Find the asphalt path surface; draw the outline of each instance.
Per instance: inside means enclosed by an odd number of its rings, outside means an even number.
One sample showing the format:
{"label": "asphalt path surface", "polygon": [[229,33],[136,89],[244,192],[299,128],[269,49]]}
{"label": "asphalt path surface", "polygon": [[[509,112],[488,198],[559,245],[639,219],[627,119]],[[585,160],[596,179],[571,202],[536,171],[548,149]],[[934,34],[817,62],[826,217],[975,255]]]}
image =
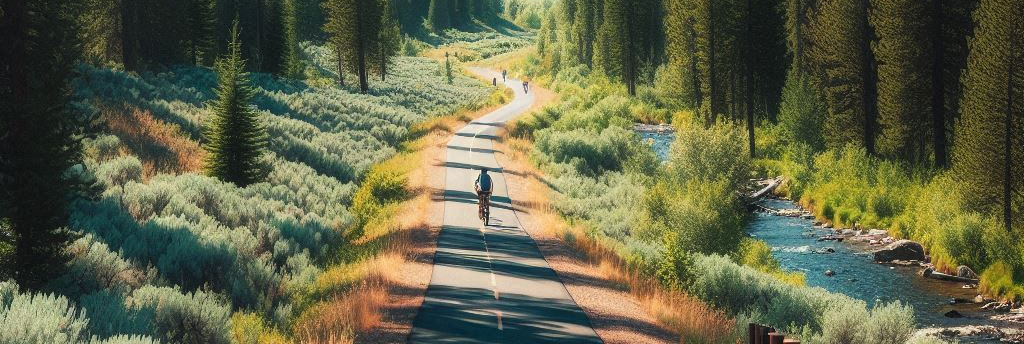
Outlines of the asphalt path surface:
{"label": "asphalt path surface", "polygon": [[[517,212],[513,209],[502,170],[496,161],[493,141],[506,123],[527,111],[535,101],[534,94],[524,92],[522,81],[509,79],[505,85],[515,91],[515,98],[508,104],[472,122],[457,132],[448,144],[445,161],[444,220],[438,240],[431,281],[423,304],[414,322],[409,342],[418,343],[601,343],[588,318],[571,297],[558,277],[543,258],[535,243],[521,227]],[[488,168],[494,183],[491,205],[490,225],[485,227],[477,215],[477,200],[474,190],[474,181],[481,167]],[[488,80],[495,77],[501,80],[500,73],[484,69],[470,69]]]}

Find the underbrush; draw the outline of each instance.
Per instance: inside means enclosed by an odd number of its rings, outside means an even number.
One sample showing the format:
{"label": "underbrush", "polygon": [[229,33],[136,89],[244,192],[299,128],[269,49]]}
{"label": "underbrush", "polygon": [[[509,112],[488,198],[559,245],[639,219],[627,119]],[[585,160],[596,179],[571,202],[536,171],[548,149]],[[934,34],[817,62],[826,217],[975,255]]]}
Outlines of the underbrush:
{"label": "underbrush", "polygon": [[[0,342],[102,342],[259,343],[297,340],[344,341],[346,331],[358,331],[372,320],[372,310],[359,302],[324,305],[322,301],[337,295],[379,295],[379,288],[365,281],[370,271],[393,271],[396,259],[375,254],[401,245],[401,234],[364,234],[377,213],[404,199],[404,179],[371,167],[399,153],[415,124],[465,108],[480,108],[495,99],[490,88],[467,76],[457,75],[450,86],[434,60],[423,58],[398,58],[387,81],[372,81],[370,95],[332,86],[329,59],[322,48],[304,44],[305,54],[310,60],[307,83],[254,73],[255,105],[269,131],[271,143],[262,163],[268,172],[265,181],[243,188],[198,174],[201,167],[202,124],[209,115],[208,102],[215,97],[216,75],[208,68],[179,66],[160,73],[134,74],[82,65],[73,84],[78,107],[101,114],[102,123],[85,143],[86,161],[73,172],[95,181],[96,195],[71,204],[70,227],[82,236],[67,249],[72,258],[66,273],[48,285],[45,294],[22,293],[9,283],[0,288]],[[320,328],[333,323],[331,338],[302,336],[304,330]],[[352,319],[324,318],[344,309]],[[30,312],[52,315],[27,317]]]}
{"label": "underbrush", "polygon": [[[554,193],[551,206],[569,222],[570,229],[563,231],[562,239],[578,249],[624,271],[623,284],[630,286],[636,294],[658,299],[648,310],[681,331],[687,341],[734,342],[742,337],[747,322],[758,322],[785,329],[811,343],[844,343],[846,328],[829,325],[857,313],[865,343],[885,343],[884,338],[908,339],[914,328],[911,308],[895,303],[870,310],[865,303],[846,296],[804,286],[803,274],[783,271],[765,243],[746,238],[747,209],[740,196],[755,168],[765,168],[750,161],[743,130],[732,123],[699,124],[689,112],[669,116],[663,113],[656,94],[632,98],[626,97],[624,87],[599,76],[590,76],[586,68],[570,67],[557,71],[551,85],[560,92],[562,102],[510,127],[511,137],[535,142],[530,158],[543,170]],[[662,121],[668,117],[678,130],[668,161],[662,165],[629,128],[635,122]],[[737,319],[708,325],[697,312],[710,319]],[[848,214],[844,221],[868,219],[863,215]],[[726,323],[733,327],[725,334],[718,330]],[[874,209],[883,210],[886,205],[879,201]],[[899,207],[898,198],[887,206]],[[647,281],[653,285],[629,281]]]}

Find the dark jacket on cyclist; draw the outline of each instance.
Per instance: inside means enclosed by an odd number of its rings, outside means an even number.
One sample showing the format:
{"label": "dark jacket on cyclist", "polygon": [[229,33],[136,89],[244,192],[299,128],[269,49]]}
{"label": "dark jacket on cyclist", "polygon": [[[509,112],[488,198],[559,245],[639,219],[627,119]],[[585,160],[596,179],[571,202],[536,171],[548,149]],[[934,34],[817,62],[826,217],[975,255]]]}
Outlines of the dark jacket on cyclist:
{"label": "dark jacket on cyclist", "polygon": [[486,170],[483,170],[478,176],[475,182],[475,187],[478,193],[491,193],[493,188],[493,183],[491,177],[488,175]]}

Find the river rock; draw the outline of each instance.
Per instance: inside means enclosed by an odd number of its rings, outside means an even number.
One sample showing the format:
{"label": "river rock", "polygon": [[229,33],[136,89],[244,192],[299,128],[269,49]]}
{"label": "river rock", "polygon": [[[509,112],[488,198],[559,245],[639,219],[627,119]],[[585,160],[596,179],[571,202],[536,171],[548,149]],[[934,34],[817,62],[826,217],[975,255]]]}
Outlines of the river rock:
{"label": "river rock", "polygon": [[833,224],[830,222],[828,222],[822,225],[822,227],[826,229],[830,229],[833,228]]}
{"label": "river rock", "polygon": [[889,245],[885,248],[874,252],[874,260],[878,262],[890,262],[894,260],[908,260],[923,261],[925,257],[923,246],[919,243],[908,240],[899,240]]}
{"label": "river rock", "polygon": [[888,235],[888,232],[886,230],[876,229],[870,229],[867,233],[867,235],[878,236],[883,236]]}
{"label": "river rock", "polygon": [[977,279],[979,278],[977,274],[970,268],[966,266],[962,265],[957,268],[957,276],[959,277],[973,279]]}
{"label": "river rock", "polygon": [[951,310],[947,312],[943,315],[949,318],[962,318],[963,316],[962,314],[955,310]]}
{"label": "river rock", "polygon": [[825,276],[832,277],[836,274],[835,273],[833,270],[826,270],[825,275]]}

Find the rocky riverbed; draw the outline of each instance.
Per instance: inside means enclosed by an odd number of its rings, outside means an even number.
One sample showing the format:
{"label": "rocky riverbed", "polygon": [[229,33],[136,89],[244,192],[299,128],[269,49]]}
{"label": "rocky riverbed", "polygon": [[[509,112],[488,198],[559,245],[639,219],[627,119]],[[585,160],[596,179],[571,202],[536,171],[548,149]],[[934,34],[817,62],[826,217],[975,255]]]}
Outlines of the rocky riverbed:
{"label": "rocky riverbed", "polygon": [[[883,230],[871,229],[834,228],[830,223],[816,222],[811,214],[790,201],[777,199],[766,199],[758,203],[761,210],[748,228],[751,235],[767,242],[784,268],[806,272],[808,285],[821,287],[830,291],[843,293],[869,303],[899,301],[913,305],[920,329],[918,335],[934,336],[949,339],[960,339],[962,343],[982,343],[1001,342],[1024,343],[1024,310],[1017,305],[994,303],[1000,309],[993,311],[992,301],[979,296],[976,283],[969,278],[952,281],[925,277],[922,272],[933,271],[922,247],[912,242],[896,240]],[[882,264],[875,260],[886,260]]]}

